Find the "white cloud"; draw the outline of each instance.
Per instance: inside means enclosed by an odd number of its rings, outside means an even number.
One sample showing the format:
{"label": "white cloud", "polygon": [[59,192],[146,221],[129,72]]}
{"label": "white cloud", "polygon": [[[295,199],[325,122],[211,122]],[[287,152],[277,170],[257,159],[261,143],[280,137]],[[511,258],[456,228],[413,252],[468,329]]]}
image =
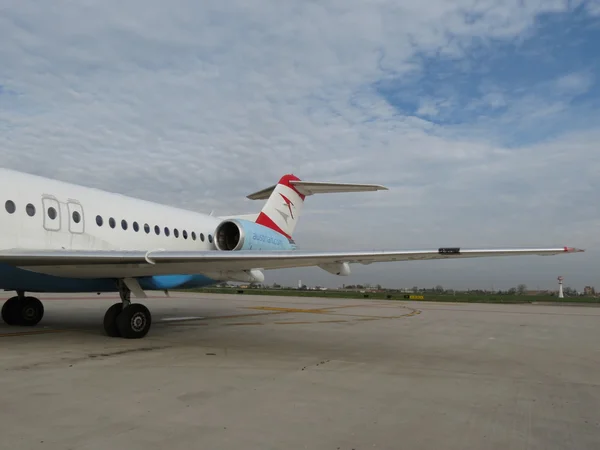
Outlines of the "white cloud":
{"label": "white cloud", "polygon": [[569,95],[577,95],[585,93],[591,88],[594,83],[594,75],[588,72],[575,72],[559,77],[555,83],[555,88],[560,92]]}
{"label": "white cloud", "polygon": [[[443,52],[460,59],[474,40],[517,37],[529,29],[538,13],[565,10],[567,1],[371,1],[280,2],[276,1],[201,2],[180,0],[168,4],[154,0],[63,2],[42,3],[20,0],[6,6],[0,20],[0,84],[15,93],[9,100],[0,94],[0,163],[5,166],[203,211],[215,209],[222,214],[254,211],[261,205],[244,199],[245,195],[274,182],[283,173],[291,171],[306,179],[388,183],[393,190],[385,193],[311,198],[298,232],[298,240],[305,248],[323,245],[347,248],[434,246],[450,240],[466,245],[559,243],[558,230],[574,238],[578,246],[595,241],[593,212],[577,206],[582,196],[590,200],[597,191],[590,168],[596,166],[594,135],[574,136],[568,141],[509,151],[492,142],[484,125],[462,134],[417,118],[401,115],[369,87],[375,82],[415,70],[414,54]],[[430,266],[426,274],[413,272],[411,284],[444,275],[449,265]],[[400,268],[380,265],[372,276],[393,283]],[[576,158],[588,160],[582,177],[564,154],[576,145]],[[562,202],[579,220],[573,223],[552,212]],[[478,284],[469,274],[470,262],[459,263],[464,271],[456,285]],[[566,90],[585,87],[585,80],[576,77],[557,82]],[[509,101],[500,93],[490,93],[482,100],[497,106]],[[522,117],[542,112],[533,99],[530,107],[522,106]],[[557,161],[572,168],[565,173],[548,161]],[[440,103],[421,104],[432,115]],[[528,191],[510,190],[510,183],[519,183]],[[547,171],[561,179],[561,191]],[[511,262],[512,267],[526,268],[526,262]],[[343,282],[326,274],[332,283]],[[540,224],[537,216],[551,221]]]}
{"label": "white cloud", "polygon": [[600,15],[600,0],[588,0],[586,3],[586,10],[592,15]]}

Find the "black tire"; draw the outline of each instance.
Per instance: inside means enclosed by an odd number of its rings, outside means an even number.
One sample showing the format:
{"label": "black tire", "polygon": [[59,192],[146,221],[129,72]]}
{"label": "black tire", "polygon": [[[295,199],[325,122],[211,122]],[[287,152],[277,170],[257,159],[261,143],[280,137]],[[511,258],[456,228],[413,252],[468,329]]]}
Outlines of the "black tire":
{"label": "black tire", "polygon": [[8,298],[3,305],[1,312],[2,320],[8,325],[18,325],[17,308],[19,299],[16,295],[15,297]]}
{"label": "black tire", "polygon": [[122,338],[133,339],[138,339],[144,337],[148,332],[151,326],[151,313],[143,304],[130,304],[130,306],[124,308],[121,314],[117,317],[117,326]]}
{"label": "black tire", "polygon": [[44,315],[44,307],[41,301],[34,297],[26,297],[22,299],[17,299],[15,306],[15,316],[18,325],[25,326],[35,326],[41,321]]}
{"label": "black tire", "polygon": [[123,310],[123,304],[120,302],[112,305],[106,312],[104,318],[103,324],[105,332],[109,337],[121,337],[117,324],[117,319]]}

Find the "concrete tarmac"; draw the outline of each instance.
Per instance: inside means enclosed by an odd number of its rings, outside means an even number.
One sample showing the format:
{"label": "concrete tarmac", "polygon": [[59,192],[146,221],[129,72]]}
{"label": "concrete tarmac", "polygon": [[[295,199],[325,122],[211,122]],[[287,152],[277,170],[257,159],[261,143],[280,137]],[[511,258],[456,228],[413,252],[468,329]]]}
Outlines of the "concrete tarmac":
{"label": "concrete tarmac", "polygon": [[42,323],[31,330],[0,325],[0,449],[104,450],[109,449],[278,449],[344,450],[385,449],[503,449],[600,449],[600,308],[538,305],[489,305],[258,296],[177,294],[169,298],[157,294],[143,302],[153,311],[153,326],[148,336],[138,341],[104,337],[102,329],[103,312],[118,299],[113,295],[40,295],[47,313]]}

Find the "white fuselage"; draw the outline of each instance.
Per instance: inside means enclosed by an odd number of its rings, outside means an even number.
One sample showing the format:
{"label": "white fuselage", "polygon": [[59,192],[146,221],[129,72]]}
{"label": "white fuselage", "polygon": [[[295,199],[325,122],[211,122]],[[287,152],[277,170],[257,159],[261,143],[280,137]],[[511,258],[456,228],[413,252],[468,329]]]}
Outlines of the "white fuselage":
{"label": "white fuselage", "polygon": [[165,249],[172,250],[215,250],[212,234],[222,219],[204,214],[133,198],[118,194],[0,168],[1,185],[0,224],[0,249],[24,248],[41,249],[104,250],[112,249],[129,250]]}

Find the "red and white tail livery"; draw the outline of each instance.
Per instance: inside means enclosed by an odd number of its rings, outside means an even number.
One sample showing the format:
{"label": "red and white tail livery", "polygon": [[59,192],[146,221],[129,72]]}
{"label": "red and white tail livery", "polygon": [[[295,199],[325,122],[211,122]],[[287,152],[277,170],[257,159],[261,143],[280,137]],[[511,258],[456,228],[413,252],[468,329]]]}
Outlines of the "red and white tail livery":
{"label": "red and white tail livery", "polygon": [[339,183],[303,181],[293,174],[286,174],[279,180],[278,184],[274,185],[250,195],[246,198],[255,200],[262,199],[268,199],[256,220],[258,224],[268,227],[291,239],[301,213],[305,198],[309,195],[327,193],[360,192],[382,190],[388,190],[384,186],[373,184]]}
{"label": "red and white tail livery", "polygon": [[291,181],[299,181],[299,179],[293,175],[286,175],[281,178],[259,214],[256,223],[272,229],[291,239],[304,203],[305,196],[295,188]]}

